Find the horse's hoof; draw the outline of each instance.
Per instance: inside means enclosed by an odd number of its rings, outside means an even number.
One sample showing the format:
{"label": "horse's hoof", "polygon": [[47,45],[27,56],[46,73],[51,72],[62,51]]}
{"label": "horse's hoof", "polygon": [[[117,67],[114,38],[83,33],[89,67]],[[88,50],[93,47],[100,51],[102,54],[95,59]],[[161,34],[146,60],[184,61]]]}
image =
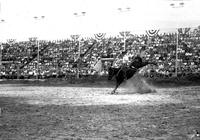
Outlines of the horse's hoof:
{"label": "horse's hoof", "polygon": [[110,94],[115,94],[115,92],[111,92]]}

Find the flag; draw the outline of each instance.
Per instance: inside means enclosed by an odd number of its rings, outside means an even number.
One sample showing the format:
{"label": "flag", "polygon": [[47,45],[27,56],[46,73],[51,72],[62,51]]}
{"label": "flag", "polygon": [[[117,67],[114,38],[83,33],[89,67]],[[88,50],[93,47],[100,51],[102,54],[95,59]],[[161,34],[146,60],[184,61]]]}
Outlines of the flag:
{"label": "flag", "polygon": [[93,69],[98,72],[100,73],[102,70],[102,63],[101,59],[94,65]]}
{"label": "flag", "polygon": [[98,34],[94,34],[95,38],[98,40],[100,40],[104,38],[106,34],[107,33],[96,33]]}
{"label": "flag", "polygon": [[149,37],[153,37],[157,35],[159,31],[160,30],[146,30],[146,32]]}

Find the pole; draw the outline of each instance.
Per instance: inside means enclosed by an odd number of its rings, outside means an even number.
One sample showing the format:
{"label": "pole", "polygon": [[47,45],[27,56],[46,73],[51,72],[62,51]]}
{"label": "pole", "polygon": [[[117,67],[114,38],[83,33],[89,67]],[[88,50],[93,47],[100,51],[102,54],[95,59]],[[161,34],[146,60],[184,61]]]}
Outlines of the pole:
{"label": "pole", "polygon": [[176,56],[175,69],[175,75],[177,78],[178,72],[178,42],[179,34],[178,36],[179,33],[177,28],[177,34],[176,47]]}
{"label": "pole", "polygon": [[[80,42],[80,41],[78,40],[79,54],[78,53],[79,57],[78,55],[77,69],[77,77],[79,80],[80,76],[79,78],[80,70],[80,58],[81,60],[80,55],[81,51]],[[74,13],[74,16],[77,17],[81,17],[85,16],[86,12],[82,11],[81,13]],[[79,22],[82,23],[82,21]]]}
{"label": "pole", "polygon": [[2,43],[0,43],[0,69],[2,66],[2,47],[3,49]]}
{"label": "pole", "polygon": [[[125,8],[118,8],[118,11],[121,13],[128,12],[132,9],[129,7]],[[124,51],[126,51],[126,32],[124,30]]]}
{"label": "pole", "polygon": [[[39,73],[40,75],[39,70],[39,41],[36,41],[36,44],[38,48],[37,57],[37,70],[36,79],[39,79]],[[45,18],[45,16],[34,16],[33,18],[36,20],[41,20]]]}
{"label": "pole", "polygon": [[126,34],[124,30],[124,51],[126,51]]}
{"label": "pole", "polygon": [[[0,48],[0,69],[2,67],[2,49],[3,49],[3,45],[2,42],[0,43],[0,47],[2,47]],[[0,20],[0,23],[5,23],[5,20],[3,19]],[[0,12],[1,12],[1,9],[0,9]],[[1,3],[0,3],[1,4]],[[1,8],[1,7],[0,8]],[[1,70],[0,70],[1,71]]]}
{"label": "pole", "polygon": [[2,72],[2,51],[3,47],[2,43],[0,43],[0,72]]}
{"label": "pole", "polygon": [[[178,27],[177,28],[177,34],[176,47],[176,56],[175,69],[175,75],[177,78],[178,74],[178,40],[179,36]],[[172,3],[169,5],[173,8],[183,8],[184,7],[184,3],[182,1],[180,4],[180,2],[179,2],[178,6],[174,4],[176,3]],[[177,22],[177,24],[178,24],[178,23]]]}
{"label": "pole", "polygon": [[80,54],[81,56],[80,52],[81,53],[80,41],[78,40],[79,53],[79,55],[78,57],[80,58]]}
{"label": "pole", "polygon": [[79,78],[80,70],[80,58],[81,60],[80,55],[81,51],[80,42],[80,41],[78,39],[78,47],[79,53],[78,51],[78,56],[77,69],[77,77],[79,80],[80,76]]}
{"label": "pole", "polygon": [[39,56],[40,58],[39,53],[39,41],[36,41],[38,49],[37,54],[37,77],[35,78],[39,79]]}
{"label": "pole", "polygon": [[21,78],[20,77],[20,67],[18,62],[17,67],[17,79]]}

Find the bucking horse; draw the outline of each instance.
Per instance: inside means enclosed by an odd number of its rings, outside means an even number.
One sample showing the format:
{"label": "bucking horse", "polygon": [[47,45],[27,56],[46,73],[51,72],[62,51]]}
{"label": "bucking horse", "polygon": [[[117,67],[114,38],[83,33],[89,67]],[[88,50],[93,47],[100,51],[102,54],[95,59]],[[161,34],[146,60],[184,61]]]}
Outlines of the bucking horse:
{"label": "bucking horse", "polygon": [[115,94],[115,93],[117,89],[121,84],[122,83],[126,80],[130,79],[132,77],[143,67],[150,64],[156,65],[156,63],[152,62],[140,62],[138,63],[132,62],[135,63],[134,67],[132,67],[132,65],[126,67],[122,66],[118,68],[110,67],[108,69],[108,80],[111,80],[114,76],[116,80],[116,85],[114,89],[111,93],[111,94]]}

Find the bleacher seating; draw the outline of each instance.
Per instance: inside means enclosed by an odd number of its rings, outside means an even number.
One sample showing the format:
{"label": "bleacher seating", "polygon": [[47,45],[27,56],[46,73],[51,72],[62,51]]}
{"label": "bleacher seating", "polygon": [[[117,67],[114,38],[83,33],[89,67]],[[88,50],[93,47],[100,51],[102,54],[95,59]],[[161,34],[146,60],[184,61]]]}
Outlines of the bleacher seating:
{"label": "bleacher seating", "polygon": [[[81,48],[81,56],[80,54],[81,61],[80,70],[81,74],[88,75],[94,74],[93,68],[97,61],[101,58],[114,58],[116,67],[121,65],[122,55],[120,55],[123,50],[124,46],[123,38],[119,37],[108,37],[110,38],[105,38],[100,41],[96,41],[96,40],[92,38],[83,39],[82,38],[80,42],[68,39],[64,40],[56,41],[40,41],[40,48],[39,52],[40,57],[39,66],[39,73],[41,78],[52,77],[67,77],[65,75],[76,74],[77,70],[77,66],[79,54],[79,44]],[[146,35],[133,35],[129,36],[126,40],[126,50],[123,55],[126,55],[130,61],[132,57],[139,52],[144,52],[144,59],[157,62],[160,66],[154,69],[159,77],[167,77],[172,75],[175,71],[176,35],[175,33],[163,33],[151,38]],[[7,75],[16,75],[20,70],[20,75],[26,78],[34,78],[37,73],[37,55],[38,49],[34,41],[29,40],[24,42],[15,42],[11,44],[7,43],[3,43],[2,56],[2,61],[8,61],[11,63],[5,63],[1,68],[1,77],[10,77]],[[180,35],[179,39],[178,60],[178,74],[183,76],[192,73],[200,73],[200,43],[199,36],[195,36],[195,35],[192,31],[186,36]],[[103,69],[106,70],[108,63],[104,63]]]}

